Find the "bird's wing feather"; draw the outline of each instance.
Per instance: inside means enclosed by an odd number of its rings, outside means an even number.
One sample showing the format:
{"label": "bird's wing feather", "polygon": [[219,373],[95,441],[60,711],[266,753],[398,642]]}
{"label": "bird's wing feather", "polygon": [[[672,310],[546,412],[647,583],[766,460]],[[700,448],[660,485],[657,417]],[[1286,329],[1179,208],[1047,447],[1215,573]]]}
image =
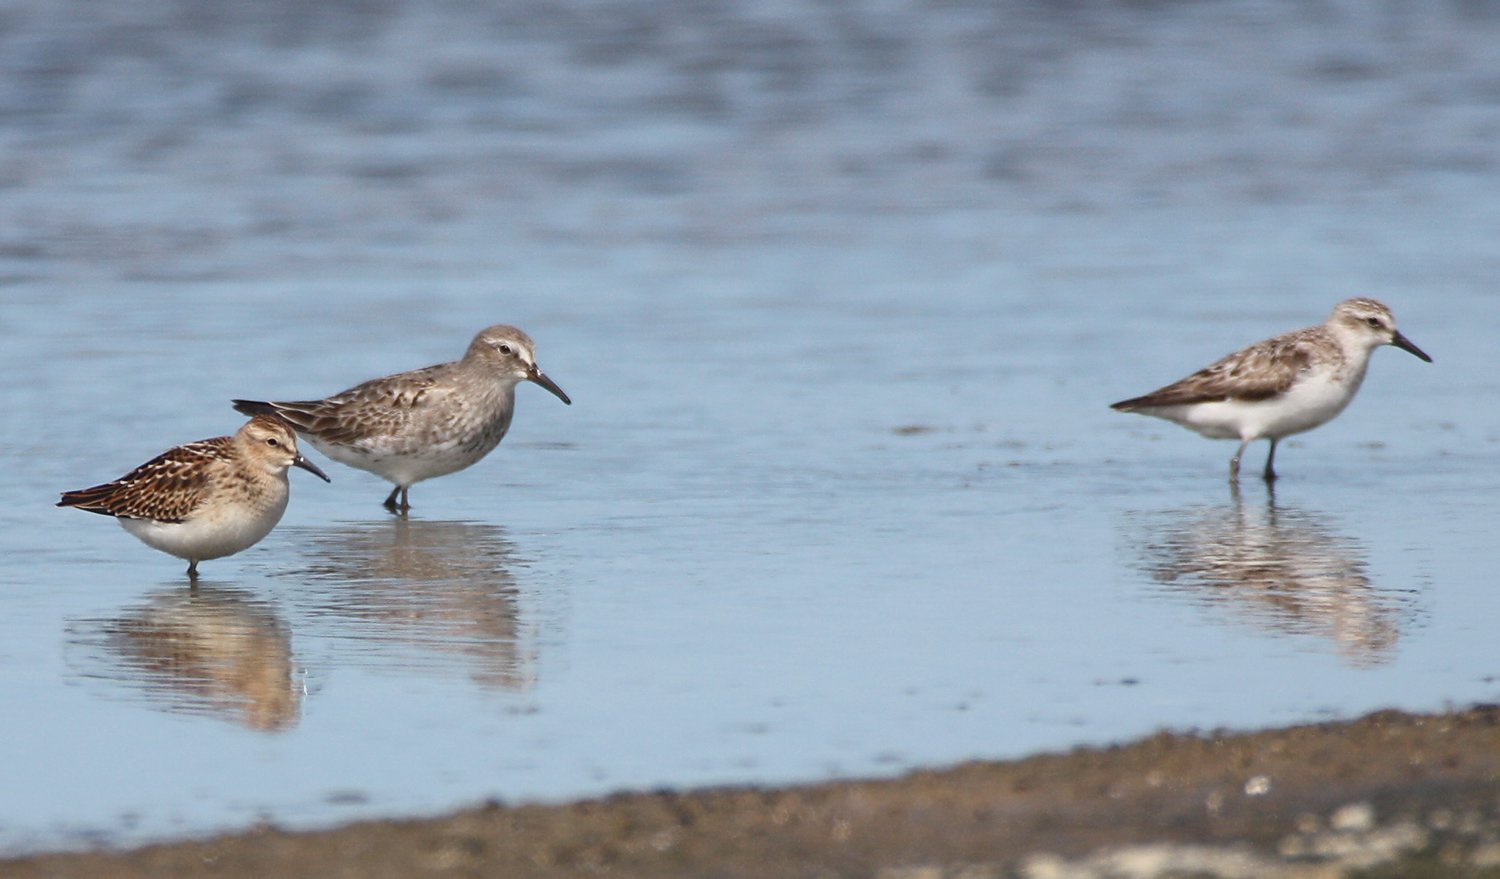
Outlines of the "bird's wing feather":
{"label": "bird's wing feather", "polygon": [[146,519],[167,522],[181,522],[199,505],[207,489],[211,475],[206,464],[229,456],[231,440],[228,436],[178,446],[141,465],[117,480],[88,488],[63,493],[59,506],[69,506],[116,517]]}
{"label": "bird's wing feather", "polygon": [[297,430],[324,443],[350,445],[376,437],[399,435],[414,416],[432,407],[445,405],[451,392],[441,380],[447,365],[440,365],[368,381],[321,400],[267,403],[263,405],[283,417]]}
{"label": "bird's wing feather", "polygon": [[1302,373],[1314,362],[1308,331],[1299,331],[1270,339],[1229,355],[1183,379],[1145,395],[1113,404],[1113,408],[1124,411],[1147,408],[1232,400],[1251,401],[1270,399],[1285,393]]}

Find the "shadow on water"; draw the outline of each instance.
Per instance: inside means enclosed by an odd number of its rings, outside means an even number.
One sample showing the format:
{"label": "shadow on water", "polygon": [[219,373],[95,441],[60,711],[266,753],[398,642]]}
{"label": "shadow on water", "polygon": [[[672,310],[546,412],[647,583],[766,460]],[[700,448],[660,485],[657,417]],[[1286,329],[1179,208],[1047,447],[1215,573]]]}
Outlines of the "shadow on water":
{"label": "shadow on water", "polygon": [[1341,531],[1330,517],[1277,503],[1272,489],[1262,501],[1244,499],[1236,487],[1226,505],[1194,506],[1133,517],[1148,532],[1128,545],[1140,546],[1140,565],[1151,578],[1226,620],[1243,623],[1266,633],[1327,638],[1345,660],[1356,667],[1373,668],[1392,661],[1403,626],[1410,625],[1416,610],[1410,593],[1377,587],[1368,576],[1367,551],[1359,540]]}
{"label": "shadow on water", "polygon": [[503,528],[483,523],[399,519],[304,530],[293,536],[308,565],[294,575],[303,581],[293,599],[308,617],[333,630],[329,633],[367,658],[390,658],[396,646],[400,664],[424,668],[458,657],[482,686],[517,691],[528,689],[535,681],[536,635],[524,621],[514,569],[519,566],[514,545]]}
{"label": "shadow on water", "polygon": [[297,725],[301,708],[301,687],[294,683],[294,665],[288,628],[273,607],[241,589],[201,584],[195,589],[167,589],[148,595],[145,601],[109,618],[71,620],[66,636],[69,664],[79,678],[107,682],[144,694],[148,703],[168,711],[218,717],[261,731],[282,731]]}

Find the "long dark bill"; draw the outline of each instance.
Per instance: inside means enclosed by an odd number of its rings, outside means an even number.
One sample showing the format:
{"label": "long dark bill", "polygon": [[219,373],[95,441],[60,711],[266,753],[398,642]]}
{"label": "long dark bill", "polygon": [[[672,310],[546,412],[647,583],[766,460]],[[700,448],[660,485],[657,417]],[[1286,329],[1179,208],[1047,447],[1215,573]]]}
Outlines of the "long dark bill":
{"label": "long dark bill", "polygon": [[1392,344],[1397,347],[1410,353],[1422,360],[1429,363],[1433,362],[1431,357],[1428,355],[1398,331],[1393,332]]}
{"label": "long dark bill", "polygon": [[299,453],[294,460],[293,465],[312,473],[327,482],[331,483],[331,479],[318,467]]}
{"label": "long dark bill", "polygon": [[571,405],[571,400],[565,392],[536,366],[532,366],[529,371],[529,380],[539,385],[557,397],[567,405]]}

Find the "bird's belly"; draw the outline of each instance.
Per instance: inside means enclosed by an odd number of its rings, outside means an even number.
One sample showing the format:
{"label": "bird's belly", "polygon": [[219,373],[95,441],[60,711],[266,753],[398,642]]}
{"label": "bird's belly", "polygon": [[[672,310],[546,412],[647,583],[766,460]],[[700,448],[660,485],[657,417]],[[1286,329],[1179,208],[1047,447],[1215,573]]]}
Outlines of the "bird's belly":
{"label": "bird's belly", "polygon": [[1313,429],[1333,418],[1345,408],[1354,394],[1349,384],[1314,376],[1297,383],[1284,394],[1264,400],[1222,400],[1170,407],[1151,413],[1173,421],[1210,438],[1247,440],[1265,438],[1280,438]]}
{"label": "bird's belly", "polygon": [[1243,401],[1227,400],[1168,407],[1160,415],[1209,438],[1222,439],[1240,439],[1246,422],[1252,413],[1250,408],[1256,404]]}
{"label": "bird's belly", "polygon": [[460,436],[420,442],[403,437],[376,438],[349,445],[325,443],[309,437],[314,447],[331,459],[343,464],[373,473],[398,485],[407,485],[459,471],[477,462],[497,446],[506,431],[502,430],[475,430]]}
{"label": "bird's belly", "polygon": [[1346,407],[1352,398],[1357,385],[1325,378],[1315,378],[1296,383],[1286,394],[1267,402],[1266,408],[1262,415],[1257,436],[1279,438],[1307,431],[1322,425],[1336,416]]}
{"label": "bird's belly", "polygon": [[243,509],[219,511],[201,511],[185,522],[171,523],[141,519],[121,518],[117,520],[130,533],[154,549],[188,560],[210,560],[238,553],[263,539],[281,519],[286,507],[284,502],[253,513]]}

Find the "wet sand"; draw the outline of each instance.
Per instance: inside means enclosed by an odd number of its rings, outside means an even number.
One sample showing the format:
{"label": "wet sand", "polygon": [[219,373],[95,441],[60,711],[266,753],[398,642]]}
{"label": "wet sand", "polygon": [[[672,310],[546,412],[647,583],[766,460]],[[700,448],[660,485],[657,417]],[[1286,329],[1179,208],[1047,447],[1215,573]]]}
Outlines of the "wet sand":
{"label": "wet sand", "polygon": [[1435,714],[1375,713],[1356,720],[1244,733],[1159,734],[1130,744],[1001,762],[974,762],[889,780],[838,782],[770,789],[740,788],[625,794],[559,806],[507,806],[495,803],[434,819],[366,822],[322,832],[292,833],[268,827],[212,839],[151,846],[130,851],[41,855],[0,862],[4,877],[423,877],[427,876],[874,877],[881,879],[977,879],[981,877],[1206,876],[1500,876],[1500,705]]}

